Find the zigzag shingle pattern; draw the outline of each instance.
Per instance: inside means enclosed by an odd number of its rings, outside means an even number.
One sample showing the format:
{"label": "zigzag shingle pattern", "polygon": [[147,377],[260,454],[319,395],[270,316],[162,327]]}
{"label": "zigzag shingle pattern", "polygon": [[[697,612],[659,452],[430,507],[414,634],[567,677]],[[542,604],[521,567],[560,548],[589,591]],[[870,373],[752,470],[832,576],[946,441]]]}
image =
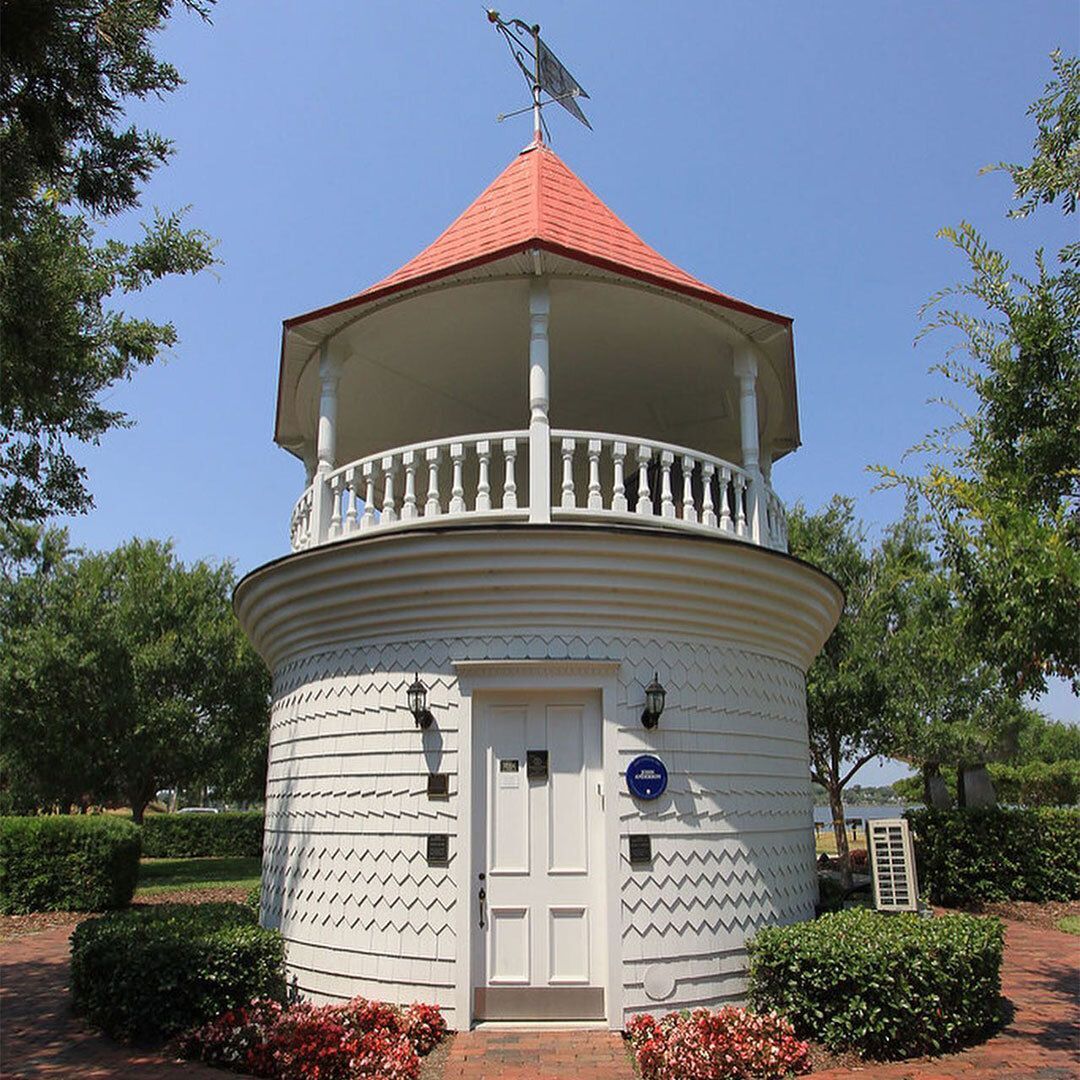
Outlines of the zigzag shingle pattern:
{"label": "zigzag shingle pattern", "polygon": [[[289,969],[303,993],[326,1000],[360,994],[439,1001],[453,1024],[453,961],[469,943],[458,940],[456,900],[462,861],[457,778],[461,694],[451,662],[458,659],[607,659],[621,662],[615,697],[618,766],[639,752],[659,751],[671,769],[669,797],[649,807],[632,803],[620,784],[615,794],[621,833],[645,830],[653,837],[654,863],[648,876],[630,867],[625,850],[619,863],[619,909],[608,913],[622,938],[624,995],[629,1012],[739,999],[745,988],[745,941],[761,924],[809,917],[815,894],[802,674],[789,664],[718,643],[659,639],[625,633],[492,634],[338,646],[288,660],[274,674],[264,870],[263,917],[285,934]],[[403,706],[405,691],[417,671],[424,673],[441,740],[438,769],[451,775],[449,801],[429,801],[424,778],[433,766]],[[669,702],[660,729],[645,734],[639,720],[643,689],[657,668],[664,670]],[[647,997],[644,977],[651,966],[672,972],[674,995],[658,1004]],[[450,835],[451,857],[446,867],[428,866],[423,843],[433,831]]]}

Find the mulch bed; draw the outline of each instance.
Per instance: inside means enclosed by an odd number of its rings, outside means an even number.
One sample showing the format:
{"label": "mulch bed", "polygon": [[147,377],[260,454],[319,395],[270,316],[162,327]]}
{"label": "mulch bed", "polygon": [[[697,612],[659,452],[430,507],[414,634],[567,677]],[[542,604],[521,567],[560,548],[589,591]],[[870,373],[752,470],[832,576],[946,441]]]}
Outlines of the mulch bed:
{"label": "mulch bed", "polygon": [[833,1053],[829,1051],[822,1045],[813,1041],[808,1042],[812,1070],[811,1074],[832,1069],[854,1069],[867,1068],[873,1064],[853,1051],[838,1053]]}
{"label": "mulch bed", "polygon": [[1080,916],[1080,901],[1046,902],[1010,901],[982,902],[966,905],[962,910],[975,914],[992,915],[1045,929],[1056,929],[1056,923],[1062,918],[1068,916]]}
{"label": "mulch bed", "polygon": [[446,1061],[455,1036],[451,1031],[428,1055],[420,1058],[420,1065],[419,1080],[442,1080],[444,1074]]}

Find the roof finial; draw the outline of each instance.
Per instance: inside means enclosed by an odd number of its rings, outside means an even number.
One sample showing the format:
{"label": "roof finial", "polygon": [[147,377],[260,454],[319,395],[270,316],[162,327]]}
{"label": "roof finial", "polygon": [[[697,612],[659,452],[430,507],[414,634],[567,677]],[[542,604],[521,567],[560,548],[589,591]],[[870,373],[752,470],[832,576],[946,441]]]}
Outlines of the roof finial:
{"label": "roof finial", "polygon": [[[497,10],[487,8],[487,18],[503,36],[514,59],[529,85],[532,99],[532,105],[496,116],[498,122],[529,111],[533,114],[533,143],[541,146],[544,142],[544,133],[547,126],[541,110],[546,105],[556,101],[587,127],[592,128],[575,98],[589,96],[541,39],[539,24],[530,25],[517,18],[504,21]],[[541,96],[545,91],[549,96],[547,101],[543,101]],[[531,65],[527,63],[525,57],[531,58]]]}

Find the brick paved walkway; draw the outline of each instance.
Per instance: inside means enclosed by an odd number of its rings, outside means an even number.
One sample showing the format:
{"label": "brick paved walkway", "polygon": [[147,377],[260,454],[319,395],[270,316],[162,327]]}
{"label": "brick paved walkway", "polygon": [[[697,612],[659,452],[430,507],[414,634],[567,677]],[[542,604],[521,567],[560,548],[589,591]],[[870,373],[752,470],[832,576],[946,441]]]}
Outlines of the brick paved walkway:
{"label": "brick paved walkway", "polygon": [[68,988],[70,926],[62,926],[5,942],[0,949],[0,1077],[52,1078],[59,1077],[92,1080],[147,1080],[175,1076],[181,1080],[222,1080],[229,1075],[203,1066],[171,1060],[160,1055],[121,1046],[90,1030],[72,1016]]}
{"label": "brick paved walkway", "polygon": [[[1014,1012],[1011,1021],[992,1041],[963,1053],[934,1060],[815,1073],[817,1080],[1074,1080],[1080,1076],[1080,938],[1008,922],[1002,989]],[[69,1077],[90,1080],[144,1080],[174,1076],[188,1080],[222,1080],[231,1074],[120,1046],[86,1029],[71,1013],[67,988],[69,927],[60,927],[5,943],[2,947],[3,972],[0,990],[0,1077]],[[514,1031],[483,1029],[457,1035],[446,1063],[444,1080],[632,1080],[634,1075],[620,1035],[597,1031]]]}
{"label": "brick paved walkway", "polygon": [[455,1036],[446,1065],[444,1080],[565,1080],[634,1080],[634,1072],[621,1034],[604,1031],[582,1030],[572,1031],[534,1030],[528,1031],[481,1029]]}

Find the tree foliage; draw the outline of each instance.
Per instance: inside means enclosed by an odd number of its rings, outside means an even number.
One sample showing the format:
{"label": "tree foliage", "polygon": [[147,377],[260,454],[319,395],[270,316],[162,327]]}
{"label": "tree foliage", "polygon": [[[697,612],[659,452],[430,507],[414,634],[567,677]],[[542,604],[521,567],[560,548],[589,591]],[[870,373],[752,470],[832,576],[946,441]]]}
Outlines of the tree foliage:
{"label": "tree foliage", "polygon": [[[117,799],[131,806],[136,822],[160,787],[197,781],[232,770],[259,790],[264,767],[269,685],[267,672],[241,632],[230,605],[234,577],[231,565],[180,564],[167,543],[135,540],[114,551],[66,561],[43,579],[32,573],[7,584],[5,608],[17,618],[5,619],[0,642],[0,699],[4,700],[3,739],[5,762],[39,805],[83,805]],[[33,594],[34,605],[24,604],[26,594]]]}
{"label": "tree foliage", "polygon": [[[83,513],[92,505],[84,470],[74,459],[71,443],[94,443],[109,429],[129,423],[124,414],[103,404],[102,392],[150,362],[178,339],[173,325],[127,315],[113,301],[169,275],[197,272],[214,262],[210,238],[200,230],[183,228],[183,211],[155,212],[136,243],[96,239],[97,224],[138,206],[141,187],[172,154],[172,144],[159,134],[126,123],[124,112],[130,101],[168,95],[183,82],[175,68],[154,56],[153,39],[173,12],[174,0],[4,0],[0,54],[0,316],[4,358],[0,378],[0,521],[41,520],[55,513]],[[209,1],[183,0],[183,6],[206,17]]]}
{"label": "tree foliage", "polygon": [[897,618],[904,605],[904,588],[913,562],[921,558],[920,536],[908,518],[889,530],[878,548],[870,549],[851,500],[836,495],[824,509],[811,515],[799,504],[789,516],[790,552],[829,573],[845,590],[845,607],[837,626],[807,673],[807,707],[812,779],[828,791],[839,855],[846,865],[848,845],[844,828],[843,789],[866,762],[891,752],[895,739],[892,726],[891,697],[901,682],[892,676],[896,661],[894,642]]}
{"label": "tree foliage", "polygon": [[[1080,686],[1077,612],[1080,608],[1080,243],[1066,243],[1052,266],[1041,249],[1034,254],[1034,277],[1023,276],[967,222],[940,231],[967,260],[971,279],[936,293],[925,306],[923,334],[952,333],[955,339],[934,369],[975,403],[970,410],[956,403],[956,421],[932,433],[915,451],[929,456],[928,468],[920,475],[902,475],[890,469],[879,470],[890,482],[901,482],[924,498],[938,526],[944,556],[963,601],[967,632],[999,670],[1015,697],[1044,691],[1048,675],[1063,676]],[[996,166],[1010,173],[1020,205],[1011,214],[1022,219],[1041,205],[1060,203],[1065,215],[1074,213],[1080,182],[1080,66],[1075,59],[1053,53],[1054,78],[1029,112],[1038,124],[1033,159],[1029,164]]]}

